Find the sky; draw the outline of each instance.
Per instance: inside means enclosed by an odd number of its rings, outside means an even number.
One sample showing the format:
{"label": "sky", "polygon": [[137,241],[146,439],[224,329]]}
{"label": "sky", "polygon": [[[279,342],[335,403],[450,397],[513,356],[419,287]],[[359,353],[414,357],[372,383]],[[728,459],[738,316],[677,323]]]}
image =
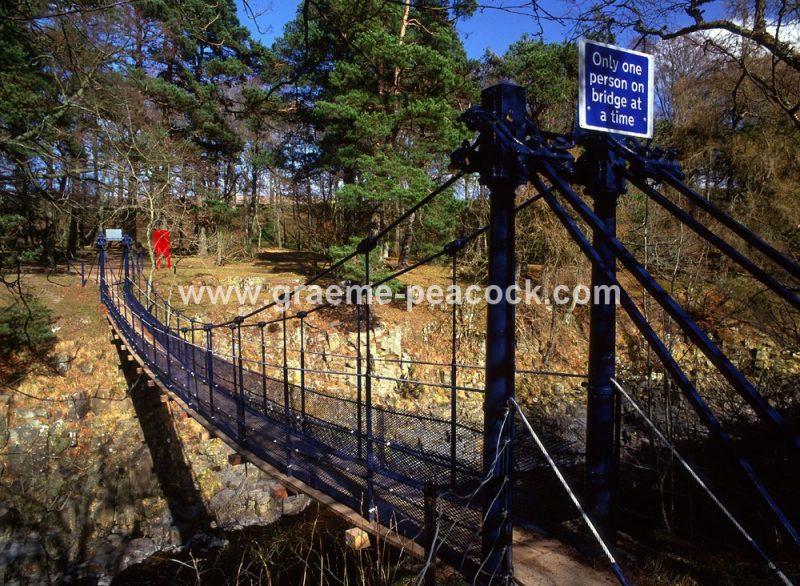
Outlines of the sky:
{"label": "sky", "polygon": [[[481,8],[470,18],[457,24],[457,29],[460,33],[469,57],[479,59],[488,48],[498,54],[504,53],[508,46],[517,40],[525,33],[535,35],[539,30],[533,17],[523,9],[514,9],[501,10],[505,6],[512,6],[521,2],[513,0],[489,0],[481,4],[496,6],[497,8]],[[299,0],[247,0],[247,8],[242,0],[237,0],[241,22],[250,28],[254,36],[268,46],[281,35],[285,24],[295,16]],[[548,27],[544,39],[548,41],[557,41],[561,36],[562,30]],[[557,0],[545,0],[543,6],[551,5],[555,11],[562,3]]]}

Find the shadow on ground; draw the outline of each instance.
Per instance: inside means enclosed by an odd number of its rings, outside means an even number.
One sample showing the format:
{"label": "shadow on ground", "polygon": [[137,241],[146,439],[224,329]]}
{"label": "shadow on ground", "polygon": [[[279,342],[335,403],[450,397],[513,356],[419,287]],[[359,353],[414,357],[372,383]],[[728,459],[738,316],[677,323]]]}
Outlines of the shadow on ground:
{"label": "shadow on ground", "polygon": [[307,276],[313,275],[326,266],[327,262],[324,256],[317,253],[305,251],[279,251],[267,251],[258,253],[257,259],[254,263],[255,266],[268,269],[271,273],[295,273]]}
{"label": "shadow on ground", "polygon": [[207,509],[192,477],[191,469],[183,453],[181,441],[175,429],[169,403],[161,401],[161,391],[146,386],[146,376],[137,374],[137,363],[128,361],[128,354],[122,350],[120,344],[116,344],[122,370],[129,388],[131,400],[147,446],[151,455],[156,476],[183,544],[187,544],[192,536],[199,532],[209,532],[213,518]]}

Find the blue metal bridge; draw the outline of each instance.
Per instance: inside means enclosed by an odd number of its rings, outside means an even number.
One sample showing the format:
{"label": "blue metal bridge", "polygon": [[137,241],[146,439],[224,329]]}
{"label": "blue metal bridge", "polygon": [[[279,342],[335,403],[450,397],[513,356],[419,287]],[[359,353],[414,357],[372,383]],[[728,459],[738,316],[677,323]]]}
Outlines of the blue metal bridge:
{"label": "blue metal bridge", "polygon": [[[351,372],[309,365],[315,352],[304,345],[310,314],[329,309],[327,304],[303,311],[289,308],[273,320],[264,317],[274,303],[221,323],[204,323],[175,309],[142,279],[142,267],[125,238],[119,269],[112,266],[108,243],[99,239],[100,297],[117,332],[151,375],[209,425],[252,456],[381,525],[424,546],[429,564],[440,558],[480,585],[513,582],[512,528],[536,522],[536,508],[547,502],[541,488],[545,472],[574,504],[620,583],[629,583],[613,549],[621,487],[620,436],[633,419],[652,434],[660,448],[670,453],[780,582],[791,584],[789,576],[773,560],[773,553],[753,536],[765,533],[738,520],[717,490],[683,457],[632,393],[617,379],[615,369],[617,305],[609,301],[592,305],[587,374],[523,371],[516,368],[514,305],[505,301],[488,306],[483,388],[465,387],[459,376],[468,367],[458,362],[456,309],[451,315],[450,363],[416,362],[442,370],[441,382],[421,382],[449,399],[449,413],[434,417],[387,406],[373,399],[375,380],[410,381],[380,373],[381,358],[375,355],[370,304],[351,304],[356,340]],[[782,535],[796,555],[800,537],[790,516],[657,332],[616,275],[620,264],[703,354],[766,429],[765,439],[795,471],[800,435],[616,236],[616,202],[630,183],[781,299],[788,311],[800,311],[800,267],[687,186],[674,154],[629,140],[593,134],[557,135],[541,132],[526,116],[524,90],[509,83],[484,89],[482,105],[467,110],[462,119],[479,137],[452,153],[453,176],[378,233],[364,239],[352,253],[306,281],[305,286],[331,278],[344,263],[363,258],[364,283],[375,287],[436,259],[450,257],[454,284],[459,256],[479,235],[488,236],[488,283],[505,290],[515,284],[515,216],[532,204],[546,205],[592,264],[593,285],[620,285],[620,305],[705,428],[755,495],[753,502],[772,531]],[[369,254],[388,233],[466,174],[476,172],[491,191],[490,223],[447,244],[439,251],[381,280],[372,280]],[[536,375],[586,377],[588,404],[585,448],[544,435],[515,399],[515,377]],[[462,393],[482,394],[483,426],[458,420],[457,400]],[[717,221],[763,258],[760,264],[695,218],[698,209]],[[346,393],[306,383],[311,374],[341,376],[353,384]],[[580,498],[564,469],[585,468],[585,498]],[[520,184],[532,184],[537,194],[519,204],[514,191]],[[265,335],[280,341],[281,353],[267,356]],[[690,203],[689,212],[664,194],[666,186]],[[299,329],[300,349],[288,348],[289,327]],[[574,189],[581,185],[594,202],[592,209]],[[795,472],[788,477],[796,491],[800,482]]]}

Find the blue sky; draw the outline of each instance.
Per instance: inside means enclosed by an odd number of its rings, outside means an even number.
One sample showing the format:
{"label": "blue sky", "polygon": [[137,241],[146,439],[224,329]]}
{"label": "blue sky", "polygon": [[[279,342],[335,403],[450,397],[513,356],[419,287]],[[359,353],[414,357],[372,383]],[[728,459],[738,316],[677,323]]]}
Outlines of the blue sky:
{"label": "blue sky", "polygon": [[[522,8],[515,12],[491,8],[479,9],[469,20],[458,22],[457,29],[460,33],[469,57],[480,58],[488,48],[501,55],[509,45],[521,37],[523,33],[535,34],[539,32],[534,18]],[[283,26],[294,17],[299,1],[291,0],[248,0],[249,11],[245,9],[242,0],[237,0],[241,21],[252,30],[254,36],[267,45],[271,45],[274,40],[282,34]],[[562,31],[550,26],[544,40],[554,41],[560,39]],[[513,0],[484,1],[482,4],[491,5],[501,8],[506,5],[522,4]],[[557,0],[546,0],[543,5],[558,10],[563,4]]]}

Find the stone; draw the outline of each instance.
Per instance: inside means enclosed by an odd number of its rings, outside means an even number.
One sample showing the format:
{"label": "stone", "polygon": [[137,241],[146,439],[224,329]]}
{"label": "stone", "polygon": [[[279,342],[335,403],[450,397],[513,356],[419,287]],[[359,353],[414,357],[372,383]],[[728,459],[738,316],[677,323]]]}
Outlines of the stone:
{"label": "stone", "polygon": [[105,413],[115,410],[122,410],[127,408],[132,405],[127,401],[120,401],[113,398],[111,391],[104,391],[102,396],[94,396],[90,398],[90,407],[93,412],[99,415]]}
{"label": "stone", "polygon": [[70,370],[72,364],[72,358],[70,355],[63,353],[58,353],[54,355],[51,363],[53,367],[57,373],[63,376]]}
{"label": "stone", "polygon": [[46,454],[42,454],[42,447],[46,442],[42,441],[48,433],[48,426],[35,422],[27,422],[18,424],[9,430],[9,448],[6,455],[9,472],[26,476],[38,472],[37,468],[46,458]]}
{"label": "stone", "polygon": [[90,411],[91,409],[91,403],[87,391],[80,391],[71,395],[71,406],[68,418],[74,420],[83,420]]}
{"label": "stone", "polygon": [[71,430],[67,429],[63,420],[58,420],[49,427],[48,443],[51,454],[59,455],[69,448],[72,447],[75,440],[72,436]]}
{"label": "stone", "polygon": [[89,555],[89,562],[87,566],[88,571],[92,574],[102,576],[116,567],[120,556],[121,538],[117,535],[109,535],[104,539],[97,542],[91,547]]}
{"label": "stone", "polygon": [[30,584],[45,583],[45,569],[43,563],[47,556],[38,534],[31,531],[26,537],[6,543],[0,552],[0,567],[5,569],[5,578],[19,578],[23,581],[17,582],[12,579],[3,583],[23,583]]}
{"label": "stone", "polygon": [[209,503],[209,507],[214,511],[221,510],[236,496],[236,492],[230,488],[224,488],[212,496]]}
{"label": "stone", "polygon": [[95,528],[102,528],[109,529],[113,526],[115,518],[115,511],[113,505],[112,505],[101,502],[99,503],[94,503],[90,509],[90,518]]}
{"label": "stone", "polygon": [[270,493],[272,498],[280,500],[288,498],[288,491],[283,485],[279,484],[275,484],[271,486]]}
{"label": "stone", "polygon": [[347,546],[355,551],[359,551],[370,546],[370,541],[369,534],[361,528],[354,527],[345,531],[345,541]]}
{"label": "stone", "polygon": [[126,546],[120,566],[120,570],[143,561],[158,551],[155,542],[149,538],[144,537],[131,540]]}
{"label": "stone", "polygon": [[131,496],[137,500],[150,494],[154,484],[153,463],[152,457],[149,448],[144,445],[140,445],[129,458],[127,466],[130,484]]}
{"label": "stone", "polygon": [[83,361],[78,364],[78,369],[82,374],[87,375],[91,375],[94,371],[95,368],[93,363],[88,361]]}
{"label": "stone", "polygon": [[247,526],[265,525],[280,519],[281,509],[276,501],[264,487],[264,480],[259,474],[245,475],[242,468],[229,469],[239,474],[230,474],[220,473],[220,479],[228,485],[214,494],[209,501],[208,508],[215,518],[218,526],[227,530],[237,530]]}
{"label": "stone", "polygon": [[281,501],[282,507],[282,513],[285,515],[296,515],[302,513],[312,502],[310,498],[303,494],[299,494],[293,495],[287,497]]}
{"label": "stone", "polygon": [[50,415],[46,409],[41,408],[31,409],[27,409],[17,408],[14,413],[16,419],[20,420],[39,419],[48,419]]}
{"label": "stone", "polygon": [[381,339],[381,349],[397,357],[402,357],[402,333],[400,328],[395,329],[390,331]]}

